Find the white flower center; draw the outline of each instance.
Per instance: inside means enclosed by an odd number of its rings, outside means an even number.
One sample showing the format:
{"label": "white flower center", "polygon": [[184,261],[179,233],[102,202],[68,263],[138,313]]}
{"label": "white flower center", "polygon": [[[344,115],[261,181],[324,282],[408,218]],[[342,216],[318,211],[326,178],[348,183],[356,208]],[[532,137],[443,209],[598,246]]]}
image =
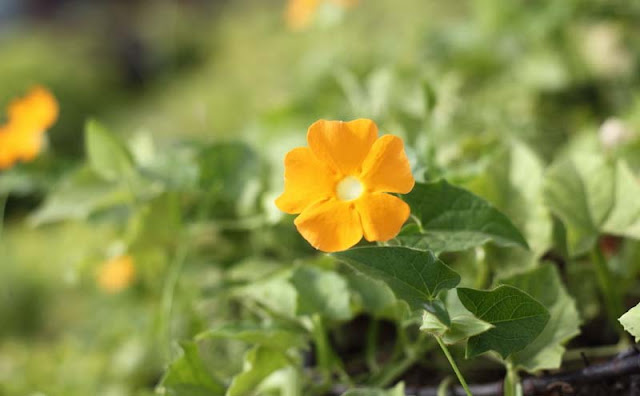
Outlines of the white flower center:
{"label": "white flower center", "polygon": [[364,188],[361,182],[355,177],[351,176],[347,176],[338,183],[336,187],[336,192],[338,199],[345,201],[350,201],[358,198],[363,192]]}

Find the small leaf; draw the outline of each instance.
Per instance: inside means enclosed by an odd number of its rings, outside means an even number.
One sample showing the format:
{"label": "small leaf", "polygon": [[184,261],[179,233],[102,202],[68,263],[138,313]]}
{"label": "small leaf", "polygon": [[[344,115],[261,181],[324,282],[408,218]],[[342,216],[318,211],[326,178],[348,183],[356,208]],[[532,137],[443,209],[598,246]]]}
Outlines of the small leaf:
{"label": "small leaf", "polygon": [[472,357],[491,350],[496,351],[504,358],[515,352],[522,350],[534,340],[543,330],[549,319],[549,313],[543,305],[525,293],[515,287],[503,285],[491,291],[483,291],[465,288],[458,288],[457,293],[464,307],[478,318],[491,324],[495,327],[483,333],[470,338],[467,345],[466,356]]}
{"label": "small leaf", "polygon": [[114,181],[131,176],[134,168],[132,157],[123,143],[103,126],[96,121],[91,120],[86,124],[85,135],[85,147],[89,162],[93,170],[104,179],[110,181]]}
{"label": "small leaf", "polygon": [[398,298],[405,300],[413,310],[424,309],[424,303],[433,300],[441,290],[453,289],[460,281],[459,275],[441,261],[431,252],[411,249],[404,247],[364,247],[352,249],[334,254],[334,256],[359,271],[373,278],[384,281],[391,289]]}
{"label": "small leaf", "polygon": [[419,219],[424,235],[401,236],[397,238],[401,243],[416,247],[420,246],[427,247],[435,252],[460,251],[492,241],[499,245],[506,246],[511,246],[515,245],[528,248],[527,242],[519,231],[507,217],[481,198],[466,190],[449,184],[445,180],[432,183],[417,183],[412,191],[403,197],[410,206],[413,215]]}
{"label": "small leaf", "polygon": [[245,355],[243,372],[234,377],[225,396],[244,396],[251,395],[264,379],[274,372],[289,365],[290,363],[285,354],[277,350],[262,346],[257,346],[249,350]]}
{"label": "small leaf", "polygon": [[336,273],[331,271],[323,270],[314,267],[307,266],[296,269],[291,278],[291,282],[297,290],[297,314],[302,315],[311,315],[317,313],[326,318],[336,320],[347,320],[351,318],[352,314],[350,306],[350,296],[346,280]]}
{"label": "small leaf", "polygon": [[625,330],[635,337],[635,343],[640,342],[640,304],[639,304],[632,308],[619,318],[620,323],[622,324]]}
{"label": "small leaf", "polygon": [[211,329],[199,334],[196,338],[197,340],[221,338],[228,339],[234,339],[253,344],[263,345],[275,349],[286,350],[290,348],[303,348],[306,344],[306,340],[303,333],[288,329],[264,326],[252,323],[235,323],[228,324]]}
{"label": "small leaf", "polygon": [[170,365],[160,384],[165,389],[167,394],[173,396],[206,396],[225,395],[225,390],[224,386],[211,376],[200,356],[197,344],[193,342],[184,342],[180,344],[184,353]]}
{"label": "small leaf", "polygon": [[435,299],[436,300],[429,301],[424,304],[425,313],[434,316],[439,321],[446,326],[449,327],[451,326],[451,319],[448,311],[444,304],[441,300]]}
{"label": "small leaf", "polygon": [[486,331],[494,327],[494,326],[477,318],[463,306],[454,290],[451,290],[447,293],[445,306],[442,308],[450,318],[448,325],[436,315],[428,311],[424,311],[422,323],[420,329],[425,332],[432,333],[442,338],[446,344],[454,344]]}
{"label": "small leaf", "polygon": [[580,332],[580,318],[574,301],[564,287],[557,269],[553,265],[545,264],[529,271],[503,280],[501,282],[521,289],[543,304],[549,310],[550,319],[543,331],[534,341],[522,350],[511,355],[510,360],[516,368],[521,368],[531,373],[547,369],[556,369],[560,367],[565,349],[564,344]]}

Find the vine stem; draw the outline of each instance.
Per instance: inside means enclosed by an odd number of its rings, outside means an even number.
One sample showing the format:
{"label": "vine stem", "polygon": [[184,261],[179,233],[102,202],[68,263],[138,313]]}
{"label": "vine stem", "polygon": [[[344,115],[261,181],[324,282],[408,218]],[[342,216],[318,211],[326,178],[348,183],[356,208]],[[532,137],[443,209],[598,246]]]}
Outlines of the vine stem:
{"label": "vine stem", "polygon": [[614,285],[612,277],[605,258],[598,244],[597,243],[591,251],[590,256],[593,263],[596,275],[601,291],[603,295],[608,317],[614,326],[618,323],[617,320],[622,313],[622,303],[618,292]]}
{"label": "vine stem", "polygon": [[450,352],[448,348],[441,338],[435,335],[435,338],[440,346],[443,352],[447,358],[457,377],[461,385],[465,391],[468,396],[473,396],[464,378]]}

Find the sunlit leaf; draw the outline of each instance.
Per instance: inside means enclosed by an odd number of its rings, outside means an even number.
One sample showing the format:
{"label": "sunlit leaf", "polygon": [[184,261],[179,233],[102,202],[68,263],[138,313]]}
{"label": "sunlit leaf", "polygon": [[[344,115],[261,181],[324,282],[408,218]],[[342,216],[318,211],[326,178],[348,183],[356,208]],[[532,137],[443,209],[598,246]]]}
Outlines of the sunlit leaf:
{"label": "sunlit leaf", "polygon": [[624,329],[628,332],[634,337],[636,342],[640,342],[640,304],[639,304],[632,308],[619,318],[620,323],[623,325]]}
{"label": "sunlit leaf", "polygon": [[471,191],[488,200],[507,215],[524,234],[533,252],[539,255],[546,251],[551,242],[551,236],[552,224],[550,214],[543,201],[544,166],[540,158],[525,144],[518,142],[513,142],[506,148],[497,153],[486,166],[485,171],[466,185]]}
{"label": "sunlit leaf", "polygon": [[123,142],[95,120],[91,120],[86,124],[85,139],[86,152],[90,165],[95,172],[106,180],[113,181],[131,176],[134,169],[133,160],[131,155]]}
{"label": "sunlit leaf", "polygon": [[626,163],[621,161],[616,164],[615,173],[615,182],[616,182],[614,195],[615,199],[614,205],[605,222],[602,227],[604,231],[611,234],[640,239],[640,179],[634,175],[632,171]]}

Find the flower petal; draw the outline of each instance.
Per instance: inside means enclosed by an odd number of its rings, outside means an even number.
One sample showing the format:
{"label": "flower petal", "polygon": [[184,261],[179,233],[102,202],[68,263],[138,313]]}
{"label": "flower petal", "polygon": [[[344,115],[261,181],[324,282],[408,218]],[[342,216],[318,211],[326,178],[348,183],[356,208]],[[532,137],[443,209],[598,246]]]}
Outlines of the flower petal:
{"label": "flower petal", "polygon": [[285,169],[285,186],[283,194],[277,198],[275,202],[279,209],[287,213],[294,214],[300,213],[307,207],[321,200],[324,200],[333,195],[336,181],[335,176],[327,166],[319,161],[313,154],[310,149],[305,147],[291,150],[286,156],[284,161]]}
{"label": "flower petal", "polygon": [[320,4],[319,0],[289,0],[286,10],[286,14],[285,15],[287,23],[290,29],[295,30],[302,30],[310,25],[317,10]]}
{"label": "flower petal", "polygon": [[375,141],[368,155],[364,161],[362,167],[361,179],[370,191],[379,192],[389,192],[406,194],[412,190],[415,183],[409,162],[403,147],[403,142],[399,137],[391,135],[384,135]]}
{"label": "flower petal", "polygon": [[8,108],[8,114],[9,124],[16,128],[23,130],[28,129],[41,132],[50,127],[57,120],[59,108],[58,104],[54,96],[46,89],[37,85],[24,97],[15,100],[11,102]]}
{"label": "flower petal", "polygon": [[6,169],[12,166],[16,160],[16,157],[10,144],[6,130],[6,128],[0,127],[0,170]]}
{"label": "flower petal", "polygon": [[307,138],[309,146],[319,160],[326,163],[344,176],[360,174],[363,162],[377,137],[377,127],[373,121],[366,119],[359,119],[348,122],[320,120],[311,125],[308,130]]}
{"label": "flower petal", "polygon": [[333,252],[345,250],[359,242],[362,237],[363,232],[359,216],[353,204],[335,199],[320,202],[306,209],[296,218],[294,222],[301,235],[313,246],[317,249],[327,252]]}
{"label": "flower petal", "polygon": [[386,241],[396,236],[399,232],[402,226],[409,216],[410,212],[409,206],[402,200],[394,196],[383,193],[370,193],[355,201],[356,209],[359,213],[365,238],[369,241]]}

